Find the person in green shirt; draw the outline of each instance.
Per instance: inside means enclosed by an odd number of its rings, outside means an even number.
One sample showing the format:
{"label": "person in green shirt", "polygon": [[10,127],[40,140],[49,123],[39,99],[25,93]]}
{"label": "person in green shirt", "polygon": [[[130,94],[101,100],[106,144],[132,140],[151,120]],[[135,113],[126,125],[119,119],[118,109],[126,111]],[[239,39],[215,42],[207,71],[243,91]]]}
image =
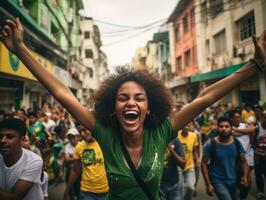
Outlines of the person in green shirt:
{"label": "person in green shirt", "polygon": [[92,132],[102,149],[105,161],[110,190],[107,199],[111,200],[128,199],[148,199],[146,195],[138,184],[131,172],[124,158],[121,148],[121,142],[125,146],[134,165],[141,178],[154,197],[149,199],[159,199],[159,185],[163,167],[163,156],[167,146],[176,135],[173,133],[179,130],[192,120],[205,109],[224,96],[240,84],[258,73],[258,70],[266,69],[266,30],[261,34],[259,38],[253,37],[255,48],[254,58],[238,71],[203,90],[197,98],[178,112],[173,114],[169,119],[171,108],[171,96],[164,84],[156,75],[144,70],[132,70],[124,68],[118,69],[116,73],[103,82],[95,96],[95,100],[94,111],[90,111],[79,102],[68,87],[59,79],[51,73],[36,60],[24,43],[23,38],[23,28],[18,18],[12,20],[6,19],[4,27],[1,32],[2,36],[1,39],[6,48],[15,54],[29,70],[66,109],[75,117],[78,122]]}
{"label": "person in green shirt", "polygon": [[38,117],[36,112],[30,112],[28,115],[29,120],[28,133],[30,138],[33,142],[33,144],[37,144],[37,145],[43,141],[44,141],[50,137],[51,135],[47,130],[46,132],[45,127],[42,122],[38,120]]}

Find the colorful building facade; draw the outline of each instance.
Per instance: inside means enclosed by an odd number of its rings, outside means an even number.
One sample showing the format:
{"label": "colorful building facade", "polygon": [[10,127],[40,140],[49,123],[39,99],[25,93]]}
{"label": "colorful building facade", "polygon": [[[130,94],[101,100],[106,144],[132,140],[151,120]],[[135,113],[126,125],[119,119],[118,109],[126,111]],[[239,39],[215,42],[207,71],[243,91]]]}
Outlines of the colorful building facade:
{"label": "colorful building facade", "polygon": [[[74,91],[77,80],[73,80],[73,76],[69,72],[69,68],[76,60],[78,49],[74,48],[78,40],[77,34],[79,21],[78,10],[82,8],[82,1],[65,1],[47,0],[43,1],[39,0],[23,0],[19,1],[11,0],[0,1],[0,26],[2,27],[6,18],[11,18],[19,17],[24,29],[24,37],[25,43],[39,62],[51,72],[58,76],[61,74],[65,74],[64,82]],[[6,49],[2,43],[0,43],[0,108],[6,110],[12,103],[17,109],[21,107],[27,108],[30,107],[35,108],[39,107],[45,102],[53,102],[53,98],[49,94],[26,68],[18,58]]]}

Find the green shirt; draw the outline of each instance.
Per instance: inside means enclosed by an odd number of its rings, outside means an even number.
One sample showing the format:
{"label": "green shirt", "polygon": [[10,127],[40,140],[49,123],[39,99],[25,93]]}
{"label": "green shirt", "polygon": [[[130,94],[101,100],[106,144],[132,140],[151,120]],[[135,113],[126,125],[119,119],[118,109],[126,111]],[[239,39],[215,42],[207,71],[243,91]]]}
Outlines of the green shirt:
{"label": "green shirt", "polygon": [[[130,168],[127,165],[122,152],[119,138],[120,130],[113,128],[108,128],[103,126],[97,122],[93,135],[97,140],[102,149],[105,160],[107,174],[110,190],[107,197],[108,200],[144,200],[148,198],[139,186],[131,172]],[[147,187],[156,199],[159,199],[159,188],[163,167],[163,157],[167,146],[176,136],[172,130],[172,126],[168,117],[163,124],[157,128],[152,130],[144,129],[144,137],[142,153],[142,157],[137,170]]]}
{"label": "green shirt", "polygon": [[28,128],[28,132],[30,137],[36,137],[41,140],[42,140],[46,139],[45,128],[45,127],[42,122],[38,122],[40,121],[36,122],[34,125],[30,125]]}

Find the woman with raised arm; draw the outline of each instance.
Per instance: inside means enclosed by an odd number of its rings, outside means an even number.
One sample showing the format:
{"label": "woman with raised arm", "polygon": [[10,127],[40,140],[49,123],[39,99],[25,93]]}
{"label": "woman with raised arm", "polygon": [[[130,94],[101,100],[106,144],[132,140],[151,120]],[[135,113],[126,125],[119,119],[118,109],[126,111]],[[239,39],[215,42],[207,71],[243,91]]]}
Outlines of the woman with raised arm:
{"label": "woman with raised arm", "polygon": [[[265,68],[266,62],[265,54],[266,50],[266,32],[264,31],[259,38],[253,37],[255,49],[254,58],[238,71],[205,89],[195,100],[178,112],[174,114],[169,119],[171,108],[171,96],[161,80],[153,74],[146,71],[134,71],[127,69],[119,69],[116,74],[108,78],[101,86],[95,98],[95,108],[94,112],[90,112],[79,103],[68,88],[57,78],[37,62],[23,42],[23,29],[18,17],[14,20],[7,20],[3,29],[1,39],[5,46],[17,56],[32,73],[50,92],[79,122],[90,130],[101,146],[105,158],[107,174],[110,188],[108,199],[155,199],[159,199],[159,184],[163,166],[163,156],[166,148],[170,141],[176,137],[176,132],[183,127],[206,108],[225,95],[242,82],[255,75],[260,70]],[[147,197],[147,193],[139,186],[127,164],[120,146],[124,145],[132,161],[146,188],[150,192],[153,197]]]}

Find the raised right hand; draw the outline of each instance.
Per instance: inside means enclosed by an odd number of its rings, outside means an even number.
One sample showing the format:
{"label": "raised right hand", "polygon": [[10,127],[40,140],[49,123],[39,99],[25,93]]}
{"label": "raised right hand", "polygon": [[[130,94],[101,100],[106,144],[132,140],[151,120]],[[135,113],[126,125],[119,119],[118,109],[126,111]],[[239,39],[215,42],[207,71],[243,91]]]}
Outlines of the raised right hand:
{"label": "raised right hand", "polygon": [[255,49],[254,58],[254,59],[262,69],[265,69],[266,67],[266,30],[264,30],[260,35],[258,38],[254,36],[253,37],[253,41]]}
{"label": "raised right hand", "polygon": [[22,26],[18,18],[17,18],[13,20],[8,19],[5,21],[5,25],[3,29],[1,31],[1,40],[8,50],[15,54],[17,54],[20,47],[24,46],[23,37],[23,33],[24,31]]}

